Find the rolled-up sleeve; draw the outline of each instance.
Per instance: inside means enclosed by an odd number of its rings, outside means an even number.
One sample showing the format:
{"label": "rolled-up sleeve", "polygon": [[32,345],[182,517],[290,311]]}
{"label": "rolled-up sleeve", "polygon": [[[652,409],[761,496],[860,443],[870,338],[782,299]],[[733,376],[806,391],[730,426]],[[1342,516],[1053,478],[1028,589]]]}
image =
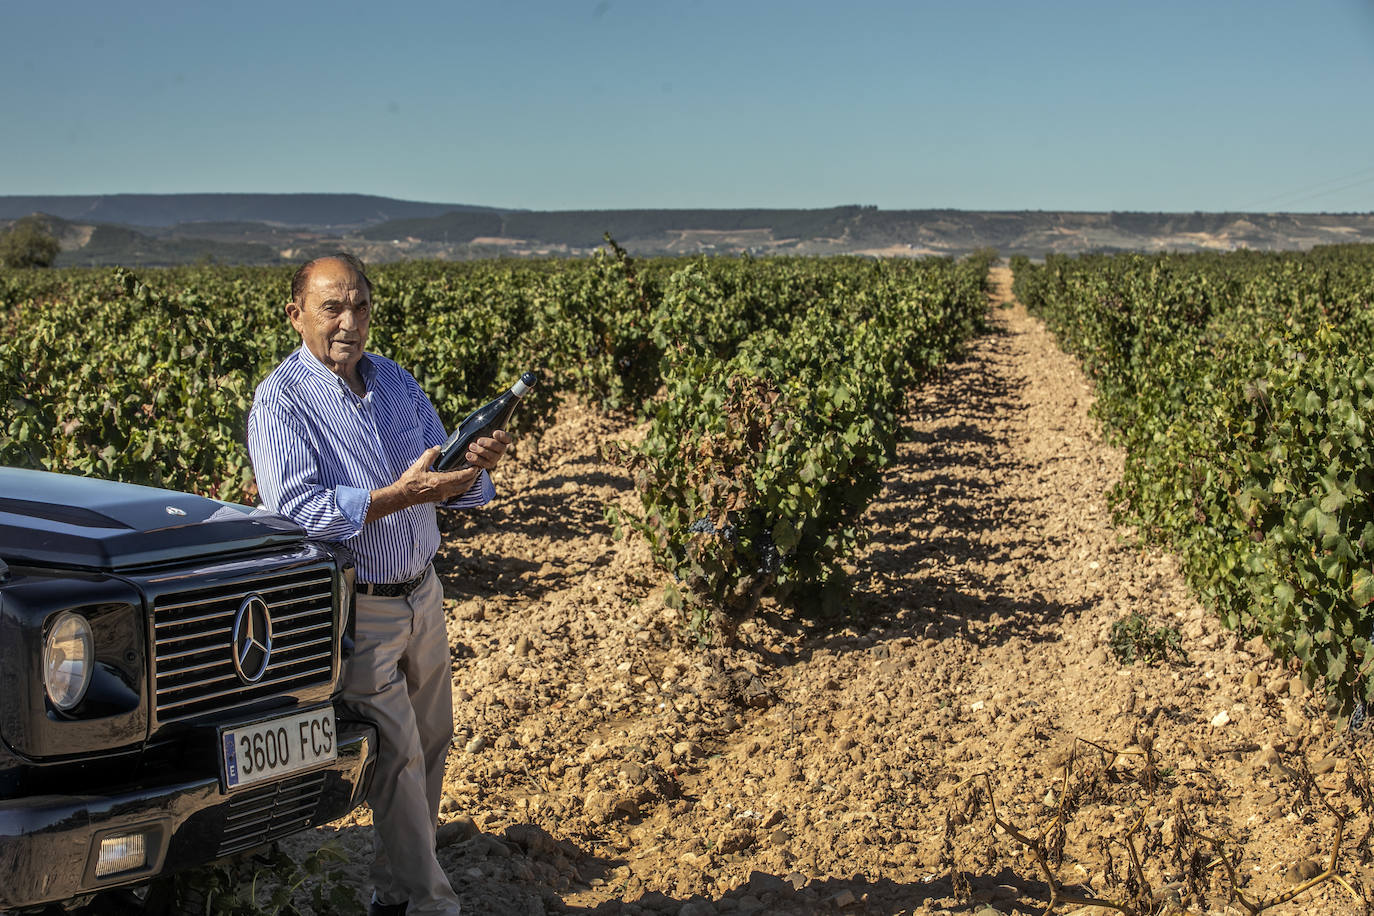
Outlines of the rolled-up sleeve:
{"label": "rolled-up sleeve", "polygon": [[439,504],[439,508],[471,508],[480,506],[492,501],[495,497],[494,485],[487,471],[483,468],[471,487],[461,495]]}
{"label": "rolled-up sleeve", "polygon": [[273,405],[255,402],[250,411],[247,424],[247,443],[262,503],[269,509],[295,521],[314,538],[340,542],[361,532],[371,498],[370,490],[349,486],[326,486],[319,478],[319,459],[302,430],[289,415]]}

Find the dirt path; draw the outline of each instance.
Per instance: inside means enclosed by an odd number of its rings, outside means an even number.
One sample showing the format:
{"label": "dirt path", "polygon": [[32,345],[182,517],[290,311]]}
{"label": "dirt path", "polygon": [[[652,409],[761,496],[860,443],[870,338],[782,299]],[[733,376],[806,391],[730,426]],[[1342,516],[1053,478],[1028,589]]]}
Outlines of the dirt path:
{"label": "dirt path", "polygon": [[[991,834],[986,809],[946,837],[946,815],[962,781],[986,772],[1003,813],[1029,833],[1048,825],[1068,768],[1080,807],[1067,823],[1063,881],[1125,900],[1103,880],[1108,858],[1126,875],[1124,845],[1093,846],[1099,837],[1123,837],[1141,810],[1145,818],[1134,838],[1156,892],[1185,893],[1189,868],[1223,913],[1211,862],[1174,857],[1187,828],[1235,839],[1241,881],[1250,897],[1280,891],[1330,849],[1333,821],[1300,789],[1299,757],[1311,760],[1318,783],[1341,795],[1347,762],[1330,754],[1334,738],[1262,647],[1240,643],[1201,613],[1169,558],[1138,550],[1111,522],[1105,495],[1120,473],[1121,455],[1103,443],[1089,412],[1091,389],[1041,326],[1018,307],[993,309],[991,328],[963,359],[913,397],[898,460],[867,519],[874,536],[860,563],[855,621],[836,630],[805,629],[776,616],[744,628],[745,650],[704,651],[687,644],[659,596],[662,579],[636,540],[613,541],[601,507],[635,499],[626,476],[596,458],[596,442],[626,432],[595,415],[568,410],[543,444],[544,461],[520,461],[501,471],[499,505],[450,523],[439,565],[450,597],[459,727],[441,820],[441,856],[469,913],[713,914],[718,913],[1039,913],[1048,897],[1039,872],[1008,836]],[[1120,667],[1107,646],[1112,624],[1133,611],[1179,632],[1190,662]],[[1362,912],[1347,890],[1330,881],[1271,914]],[[337,837],[359,862],[369,840],[367,809],[302,842]],[[1075,737],[1128,753],[1106,768],[1088,747],[1070,761]],[[973,903],[957,902],[949,862],[968,873]],[[1141,745],[1149,745],[1162,782],[1148,793]],[[1366,870],[1347,854],[1342,874],[1368,882]],[[1010,298],[1009,273],[1001,268],[994,303]]]}

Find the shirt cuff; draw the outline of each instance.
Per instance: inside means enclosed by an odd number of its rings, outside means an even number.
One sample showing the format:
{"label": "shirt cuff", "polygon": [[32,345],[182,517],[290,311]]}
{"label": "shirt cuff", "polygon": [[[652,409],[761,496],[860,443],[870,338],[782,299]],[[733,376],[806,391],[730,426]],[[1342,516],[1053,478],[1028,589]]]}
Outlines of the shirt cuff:
{"label": "shirt cuff", "polygon": [[471,508],[483,505],[493,500],[495,495],[494,485],[487,471],[483,468],[468,491],[458,496],[439,504],[439,508]]}
{"label": "shirt cuff", "polygon": [[341,485],[335,488],[335,500],[337,508],[342,515],[354,523],[357,529],[361,530],[364,523],[371,499],[370,490]]}

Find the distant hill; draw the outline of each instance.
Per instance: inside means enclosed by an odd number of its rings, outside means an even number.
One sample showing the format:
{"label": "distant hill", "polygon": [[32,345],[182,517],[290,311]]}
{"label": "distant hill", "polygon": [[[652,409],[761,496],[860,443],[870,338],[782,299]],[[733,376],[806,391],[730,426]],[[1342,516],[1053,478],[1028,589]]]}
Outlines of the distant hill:
{"label": "distant hill", "polygon": [[1038,257],[1050,252],[1228,250],[1241,247],[1263,250],[1301,249],[1320,244],[1374,240],[1374,214],[1296,214],[905,210],[884,211],[874,207],[850,206],[816,210],[642,210],[452,213],[436,217],[388,221],[358,230],[359,238],[414,247],[466,244],[478,248],[504,247],[512,254],[572,254],[596,247],[607,232],[632,253],[662,254],[751,252],[755,253],[913,255],[963,255],[979,248],[994,247],[1003,255],[1023,254]]}
{"label": "distant hill", "polygon": [[1374,243],[1374,214],[1061,212],[1057,211],[882,210],[868,205],[815,209],[778,209],[525,211],[405,201],[362,195],[202,195],[115,195],[96,197],[0,197],[0,224],[39,210],[45,215],[63,243],[58,265],[160,265],[210,261],[241,264],[293,263],[318,254],[347,249],[372,262],[425,258],[457,260],[493,257],[579,257],[599,247],[606,232],[633,254],[647,256],[700,254],[926,256],[960,256],[981,248],[994,248],[1003,256],[1116,251],[1295,250],[1342,242]]}
{"label": "distant hill", "polygon": [[601,244],[605,232],[620,239],[669,241],[674,234],[685,232],[770,232],[774,238],[819,238],[840,236],[851,222],[863,212],[863,208],[852,206],[816,210],[754,209],[728,210],[660,210],[540,211],[469,213],[453,213],[435,218],[388,221],[360,230],[359,235],[369,239],[412,238],[426,240],[470,241],[478,237],[520,239],[575,248],[589,248]]}
{"label": "distant hill", "polygon": [[415,202],[368,195],[352,194],[117,194],[86,196],[41,195],[27,196],[0,196],[0,220],[12,220],[37,211],[73,221],[113,223],[137,227],[163,228],[186,222],[243,221],[312,228],[356,227],[391,220],[439,216],[452,211],[481,211],[491,209],[469,205]]}
{"label": "distant hill", "polygon": [[149,265],[166,266],[209,262],[229,264],[264,264],[284,263],[279,247],[261,238],[262,224],[250,224],[259,241],[247,241],[241,233],[214,231],[215,224],[205,224],[210,230],[200,236],[174,232],[153,233],[115,224],[85,224],[42,213],[37,214],[62,246],[55,266],[62,267],[76,266]]}
{"label": "distant hill", "polygon": [[64,251],[59,255],[58,266],[84,266],[150,264],[165,266],[203,262],[214,262],[230,264],[272,264],[282,260],[270,246],[256,243],[187,237],[179,238],[160,238],[149,236],[127,227],[108,225],[94,226],[88,241],[76,252]]}

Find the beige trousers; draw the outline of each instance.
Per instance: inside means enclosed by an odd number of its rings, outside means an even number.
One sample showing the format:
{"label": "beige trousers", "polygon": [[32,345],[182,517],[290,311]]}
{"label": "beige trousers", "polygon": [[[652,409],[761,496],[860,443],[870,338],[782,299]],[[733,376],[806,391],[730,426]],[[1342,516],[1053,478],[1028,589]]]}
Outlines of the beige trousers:
{"label": "beige trousers", "polygon": [[422,585],[408,597],[358,596],[354,654],[344,665],[342,700],[355,714],[376,724],[379,733],[378,756],[368,798],[373,813],[375,858],[370,873],[376,901],[388,904],[408,902],[407,916],[454,916],[460,912],[459,901],[436,858],[435,835],[446,757],[453,734],[450,655],[442,605],[442,588],[432,567]]}

